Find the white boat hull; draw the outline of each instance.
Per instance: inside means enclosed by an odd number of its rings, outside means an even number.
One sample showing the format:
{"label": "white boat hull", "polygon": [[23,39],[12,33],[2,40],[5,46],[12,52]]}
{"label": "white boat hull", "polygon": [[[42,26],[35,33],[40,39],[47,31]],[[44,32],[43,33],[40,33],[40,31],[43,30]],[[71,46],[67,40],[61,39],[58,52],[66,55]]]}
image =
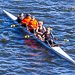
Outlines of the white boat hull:
{"label": "white boat hull", "polygon": [[56,53],[63,58],[64,58],[69,61],[75,64],[75,61],[66,53],[59,47],[51,47],[54,51]]}
{"label": "white boat hull", "polygon": [[[51,50],[52,48],[52,52],[53,51],[61,57],[65,59],[74,64],[75,64],[75,61],[66,53],[59,47],[53,47],[49,48],[51,47],[49,46],[43,42],[39,40],[38,40],[40,43],[46,47],[47,47],[47,49]],[[17,17],[16,17],[10,13],[4,10],[3,10],[7,16],[8,16],[13,20],[17,20]],[[35,39],[37,39],[36,37]]]}
{"label": "white boat hull", "polygon": [[12,20],[17,20],[17,17],[16,17],[10,13],[4,10],[3,11],[8,15],[9,15]]}

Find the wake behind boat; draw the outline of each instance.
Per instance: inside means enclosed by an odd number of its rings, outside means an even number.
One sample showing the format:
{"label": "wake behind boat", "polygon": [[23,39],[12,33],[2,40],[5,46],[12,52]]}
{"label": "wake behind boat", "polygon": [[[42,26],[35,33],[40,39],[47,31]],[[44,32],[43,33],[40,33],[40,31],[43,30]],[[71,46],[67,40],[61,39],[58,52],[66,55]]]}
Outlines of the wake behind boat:
{"label": "wake behind boat", "polygon": [[[34,36],[32,36],[34,40],[38,41],[41,45],[45,47],[49,50],[53,51],[54,52],[58,55],[64,59],[65,59],[70,62],[74,64],[75,64],[75,61],[66,53],[58,46],[56,46],[52,47],[45,43],[32,34],[33,33],[27,32],[29,31],[25,28],[24,28],[19,24],[18,24],[21,29],[22,27],[24,31],[30,35],[32,35]],[[3,10],[6,15],[14,21],[18,20],[17,19],[17,17],[10,13],[5,10]]]}

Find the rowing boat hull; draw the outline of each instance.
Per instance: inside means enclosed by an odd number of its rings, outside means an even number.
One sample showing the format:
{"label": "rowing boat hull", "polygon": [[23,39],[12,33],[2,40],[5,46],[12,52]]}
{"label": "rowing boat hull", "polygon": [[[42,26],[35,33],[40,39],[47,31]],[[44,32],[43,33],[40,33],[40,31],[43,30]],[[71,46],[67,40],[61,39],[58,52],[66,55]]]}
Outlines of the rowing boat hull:
{"label": "rowing boat hull", "polygon": [[[66,53],[59,47],[51,47],[47,45],[47,44],[43,42],[32,34],[32,33],[29,32],[24,28],[20,25],[18,24],[20,28],[21,28],[27,33],[30,35],[33,35],[32,38],[39,42],[42,46],[46,47],[47,49],[53,51],[54,52],[61,57],[74,64],[75,64],[75,61]],[[5,14],[9,17],[14,21],[18,20],[17,19],[17,17],[16,17],[10,13],[4,10],[3,10]]]}

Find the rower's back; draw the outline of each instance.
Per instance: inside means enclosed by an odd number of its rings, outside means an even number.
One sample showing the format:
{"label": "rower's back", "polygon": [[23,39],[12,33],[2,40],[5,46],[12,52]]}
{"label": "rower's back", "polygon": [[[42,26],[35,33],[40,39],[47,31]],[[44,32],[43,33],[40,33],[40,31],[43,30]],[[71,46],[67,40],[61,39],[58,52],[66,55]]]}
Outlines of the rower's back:
{"label": "rower's back", "polygon": [[31,18],[30,14],[26,14],[25,18],[21,21],[22,26],[26,27],[26,25],[28,25],[31,19]]}

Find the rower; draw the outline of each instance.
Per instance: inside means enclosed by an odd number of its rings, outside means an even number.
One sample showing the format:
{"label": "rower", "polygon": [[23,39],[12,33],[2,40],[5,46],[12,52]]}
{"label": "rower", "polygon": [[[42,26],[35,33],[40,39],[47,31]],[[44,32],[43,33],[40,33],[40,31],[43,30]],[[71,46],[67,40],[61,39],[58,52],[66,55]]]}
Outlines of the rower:
{"label": "rower", "polygon": [[34,18],[36,17],[32,16],[30,21],[28,25],[29,30],[31,33],[35,33],[35,29],[36,30],[38,26],[38,21]]}
{"label": "rower", "polygon": [[30,14],[26,14],[25,18],[21,21],[22,26],[27,27],[31,19],[31,15]]}
{"label": "rower", "polygon": [[17,18],[17,22],[20,23],[21,23],[21,22],[24,18],[24,14],[22,13],[20,14],[18,14]]}
{"label": "rower", "polygon": [[46,30],[46,29],[43,25],[43,21],[39,21],[38,24],[37,30],[36,31],[36,35],[39,39],[43,41],[43,39],[42,35]]}
{"label": "rower", "polygon": [[51,46],[53,46],[51,47],[55,46],[54,37],[53,37],[51,32],[52,28],[48,27],[46,30],[46,32],[44,32],[42,36],[44,35],[45,40],[44,38],[45,43],[46,43]]}

